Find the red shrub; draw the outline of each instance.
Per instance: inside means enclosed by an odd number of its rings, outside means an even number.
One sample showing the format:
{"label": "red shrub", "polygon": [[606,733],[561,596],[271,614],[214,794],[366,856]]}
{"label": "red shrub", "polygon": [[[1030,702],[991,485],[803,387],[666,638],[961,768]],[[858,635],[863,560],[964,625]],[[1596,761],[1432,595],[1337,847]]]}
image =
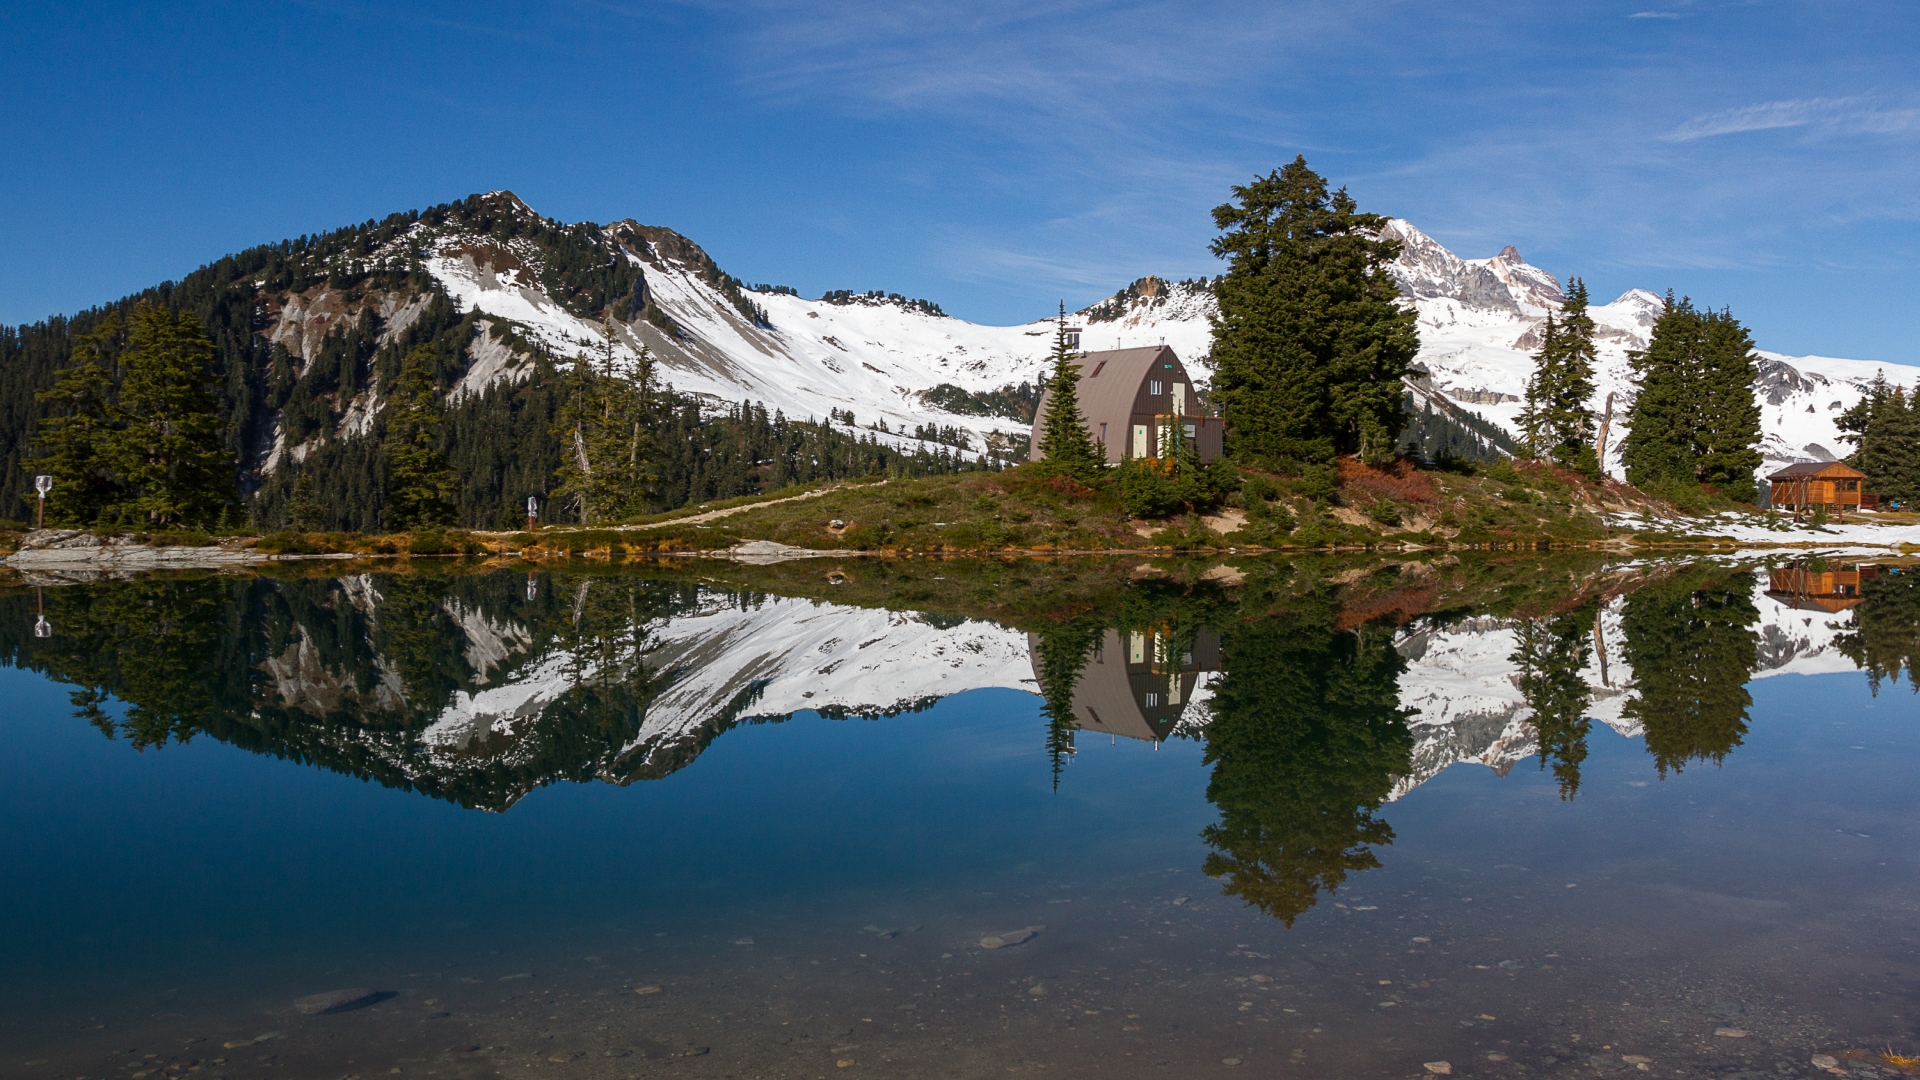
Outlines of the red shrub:
{"label": "red shrub", "polygon": [[1385,499],[1414,503],[1431,503],[1436,497],[1436,487],[1431,477],[1418,471],[1411,462],[1403,458],[1396,462],[1389,471],[1377,470],[1353,459],[1343,458],[1339,461],[1340,487],[1363,493],[1374,501]]}

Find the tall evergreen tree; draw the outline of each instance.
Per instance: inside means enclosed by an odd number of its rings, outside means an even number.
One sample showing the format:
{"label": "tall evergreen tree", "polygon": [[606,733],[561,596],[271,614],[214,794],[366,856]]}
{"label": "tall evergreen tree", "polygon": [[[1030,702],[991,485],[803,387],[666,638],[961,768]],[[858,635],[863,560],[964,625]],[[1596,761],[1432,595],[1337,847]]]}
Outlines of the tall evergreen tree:
{"label": "tall evergreen tree", "polygon": [[414,529],[447,524],[452,518],[458,482],[441,449],[445,415],[436,394],[435,359],[431,346],[422,345],[411,351],[403,358],[384,410],[381,447],[386,469],[386,512],[383,523],[390,529]]}
{"label": "tall evergreen tree", "polygon": [[1392,456],[1397,436],[1406,423],[1403,380],[1419,347],[1415,312],[1400,305],[1398,289],[1385,269],[1400,252],[1399,242],[1379,236],[1385,217],[1359,212],[1344,188],[1330,194],[1324,180],[1301,158],[1233,191],[1234,200],[1212,211],[1220,235],[1211,244],[1212,253],[1229,261],[1228,272],[1214,284],[1219,310],[1213,321],[1214,393],[1225,409],[1230,452],[1254,463],[1285,468],[1351,453],[1376,463]]}
{"label": "tall evergreen tree", "polygon": [[633,373],[624,372],[617,363],[611,324],[603,328],[603,343],[597,367],[583,354],[576,357],[556,427],[562,454],[555,496],[573,507],[581,524],[616,522],[645,511],[657,479],[657,448],[653,439],[653,362],[649,351],[642,345]]}
{"label": "tall evergreen tree", "polygon": [[1640,384],[1628,418],[1631,428],[1621,450],[1629,481],[1637,485],[1713,484],[1735,499],[1755,498],[1754,474],[1762,459],[1758,452],[1760,410],[1752,386],[1757,375],[1750,336],[1729,311],[1699,311],[1685,298],[1676,301],[1670,291],[1665,308],[1655,325],[1648,350],[1628,353]]}
{"label": "tall evergreen tree", "polygon": [[1528,454],[1548,457],[1563,465],[1598,471],[1598,462],[1593,460],[1594,420],[1589,403],[1594,393],[1594,323],[1587,311],[1590,297],[1582,279],[1571,277],[1558,319],[1550,315],[1543,329],[1544,336],[1526,392],[1525,405],[1519,418]]}
{"label": "tall evergreen tree", "polygon": [[35,396],[52,410],[38,425],[35,442],[39,455],[25,463],[28,472],[52,476],[53,486],[47,500],[47,524],[92,525],[116,500],[121,487],[113,471],[112,449],[119,423],[111,373],[111,352],[125,334],[118,317],[109,316],[91,331],[75,336],[71,366],[57,372],[54,387]]}
{"label": "tall evergreen tree", "polygon": [[1696,478],[1700,483],[1715,486],[1731,498],[1751,503],[1757,496],[1756,473],[1764,460],[1756,447],[1761,438],[1761,411],[1753,388],[1758,375],[1752,339],[1744,326],[1725,308],[1718,312],[1706,312],[1703,319],[1701,380],[1697,395],[1699,413],[1694,435]]}
{"label": "tall evergreen tree", "polygon": [[1046,384],[1046,414],[1039,449],[1051,470],[1083,479],[1092,479],[1104,464],[1104,453],[1095,446],[1078,403],[1079,366],[1075,363],[1080,353],[1069,344],[1062,301],[1056,327],[1056,337],[1051,357],[1052,369]]}
{"label": "tall evergreen tree", "polygon": [[1662,313],[1655,324],[1648,349],[1627,354],[1637,379],[1636,395],[1627,417],[1630,429],[1621,449],[1628,481],[1642,488],[1692,480],[1695,472],[1692,432],[1694,425],[1692,394],[1699,380],[1700,320],[1689,299],[1676,300],[1670,290]]}
{"label": "tall evergreen tree", "polygon": [[129,346],[120,358],[124,371],[118,403],[123,425],[109,443],[111,460],[126,489],[111,512],[121,520],[159,526],[212,525],[234,502],[236,464],[226,444],[213,345],[193,313],[175,313],[145,301],[136,307],[130,321]]}
{"label": "tall evergreen tree", "polygon": [[1920,391],[1909,397],[1903,387],[1888,384],[1882,372],[1877,374],[1860,401],[1840,415],[1837,423],[1843,438],[1857,449],[1846,461],[1866,474],[1865,489],[1885,499],[1894,499],[1909,503],[1920,500]]}

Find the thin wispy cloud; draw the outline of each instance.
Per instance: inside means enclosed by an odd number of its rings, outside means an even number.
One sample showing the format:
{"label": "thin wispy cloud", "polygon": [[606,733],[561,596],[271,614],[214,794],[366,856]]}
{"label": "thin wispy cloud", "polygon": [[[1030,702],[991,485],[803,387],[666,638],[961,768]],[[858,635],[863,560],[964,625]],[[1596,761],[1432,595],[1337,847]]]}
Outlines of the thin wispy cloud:
{"label": "thin wispy cloud", "polygon": [[1867,96],[1765,102],[1702,115],[1689,120],[1661,137],[1668,142],[1686,142],[1711,137],[1757,131],[1804,127],[1853,133],[1895,134],[1920,128],[1920,108],[1888,108]]}
{"label": "thin wispy cloud", "polygon": [[1633,19],[1680,19],[1686,17],[1683,13],[1667,11],[1653,11],[1649,10],[1632,13],[1626,17]]}

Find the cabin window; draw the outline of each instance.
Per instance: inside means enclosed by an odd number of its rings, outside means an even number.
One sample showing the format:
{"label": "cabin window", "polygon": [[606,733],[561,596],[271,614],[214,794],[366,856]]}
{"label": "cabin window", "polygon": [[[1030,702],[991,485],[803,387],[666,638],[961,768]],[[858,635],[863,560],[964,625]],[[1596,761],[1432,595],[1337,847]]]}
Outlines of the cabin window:
{"label": "cabin window", "polygon": [[1156,708],[1159,704],[1159,696],[1157,693],[1149,692],[1143,694],[1143,705],[1147,708]]}
{"label": "cabin window", "polygon": [[1197,427],[1193,424],[1184,424],[1186,437],[1190,440],[1194,440],[1197,436]]}
{"label": "cabin window", "polygon": [[1106,442],[1107,434],[1107,423],[1102,422],[1099,426],[1099,433],[1098,440],[1103,446]]}
{"label": "cabin window", "polygon": [[1858,484],[1858,480],[1850,480],[1845,482],[1844,490],[1849,491],[1855,491],[1859,490]]}
{"label": "cabin window", "polygon": [[1150,380],[1149,387],[1149,391],[1151,395],[1157,396],[1163,394],[1163,382],[1159,380]]}

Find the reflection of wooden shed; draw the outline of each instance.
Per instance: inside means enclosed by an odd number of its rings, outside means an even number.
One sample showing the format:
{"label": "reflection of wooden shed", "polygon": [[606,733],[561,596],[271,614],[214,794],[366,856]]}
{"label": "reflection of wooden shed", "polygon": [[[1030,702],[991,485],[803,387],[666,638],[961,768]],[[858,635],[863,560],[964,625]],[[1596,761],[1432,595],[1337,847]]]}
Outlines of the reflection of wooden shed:
{"label": "reflection of wooden shed", "polygon": [[[1080,375],[1077,393],[1081,413],[1094,440],[1101,445],[1110,465],[1128,458],[1159,457],[1174,423],[1182,423],[1201,463],[1213,462],[1223,451],[1224,420],[1203,415],[1189,375],[1171,347],[1160,346],[1082,353],[1076,361]],[[1040,446],[1051,394],[1044,394],[1037,408],[1032,430],[1032,460],[1042,460]]]}
{"label": "reflection of wooden shed", "polygon": [[[1220,670],[1219,639],[1211,630],[1200,629],[1186,645],[1167,635],[1107,630],[1080,673],[1072,695],[1073,720],[1083,730],[1155,742],[1163,741],[1177,726],[1203,672]],[[1038,637],[1029,634],[1030,654],[1037,677],[1039,673]]]}
{"label": "reflection of wooden shed", "polygon": [[1879,576],[1879,567],[1873,564],[1832,563],[1817,572],[1802,565],[1772,569],[1769,574],[1768,595],[1788,607],[1805,610],[1816,610],[1831,613],[1847,609],[1860,603],[1860,585]]}
{"label": "reflection of wooden shed", "polygon": [[1865,497],[1869,506],[1875,501],[1872,496],[1863,494],[1861,482],[1865,479],[1865,474],[1839,462],[1810,462],[1790,465],[1770,475],[1770,504],[1775,508],[1798,511],[1822,507],[1835,512],[1860,508]]}

